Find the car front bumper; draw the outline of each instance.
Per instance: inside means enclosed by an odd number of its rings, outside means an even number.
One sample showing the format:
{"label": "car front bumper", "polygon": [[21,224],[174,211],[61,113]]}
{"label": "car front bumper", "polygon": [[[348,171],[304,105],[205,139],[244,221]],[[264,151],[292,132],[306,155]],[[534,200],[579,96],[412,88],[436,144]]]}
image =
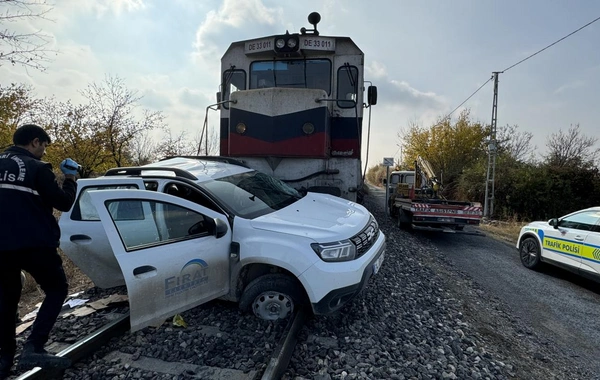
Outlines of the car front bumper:
{"label": "car front bumper", "polygon": [[341,308],[361,292],[366,286],[371,278],[380,267],[385,253],[386,246],[384,233],[380,233],[377,241],[365,255],[358,259],[349,262],[331,263],[320,262],[314,265],[301,276],[302,281],[309,281],[311,285],[310,288],[322,290],[323,294],[319,297],[314,294],[309,294],[314,314],[329,314],[335,312]]}

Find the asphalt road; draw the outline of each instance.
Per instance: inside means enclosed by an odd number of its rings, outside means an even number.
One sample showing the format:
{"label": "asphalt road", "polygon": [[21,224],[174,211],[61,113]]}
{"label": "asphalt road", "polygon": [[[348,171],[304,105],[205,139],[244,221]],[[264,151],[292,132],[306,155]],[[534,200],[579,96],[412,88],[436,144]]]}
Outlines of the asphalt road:
{"label": "asphalt road", "polygon": [[[538,271],[532,271],[522,266],[516,248],[492,237],[414,231],[409,233],[425,246],[437,250],[451,262],[453,266],[465,274],[490,296],[498,298],[505,305],[510,313],[532,328],[541,338],[554,345],[562,352],[600,373],[600,299],[600,284],[587,280],[564,270],[546,265]],[[371,195],[380,197],[383,205],[385,194],[384,190],[372,189]]]}

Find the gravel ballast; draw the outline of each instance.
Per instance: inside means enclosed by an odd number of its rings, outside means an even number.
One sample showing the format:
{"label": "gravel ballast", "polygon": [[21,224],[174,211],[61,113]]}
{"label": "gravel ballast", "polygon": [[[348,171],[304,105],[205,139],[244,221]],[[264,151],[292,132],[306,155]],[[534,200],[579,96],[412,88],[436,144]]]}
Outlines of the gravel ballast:
{"label": "gravel ballast", "polygon": [[338,315],[314,318],[307,324],[285,377],[290,379],[426,379],[599,379],[598,375],[581,368],[576,360],[571,360],[553,348],[550,342],[538,336],[511,316],[505,305],[490,297],[468,278],[450,265],[438,251],[415,237],[415,233],[400,230],[392,219],[385,215],[380,198],[366,197],[365,205],[376,217],[387,238],[386,258],[380,271],[361,295]]}

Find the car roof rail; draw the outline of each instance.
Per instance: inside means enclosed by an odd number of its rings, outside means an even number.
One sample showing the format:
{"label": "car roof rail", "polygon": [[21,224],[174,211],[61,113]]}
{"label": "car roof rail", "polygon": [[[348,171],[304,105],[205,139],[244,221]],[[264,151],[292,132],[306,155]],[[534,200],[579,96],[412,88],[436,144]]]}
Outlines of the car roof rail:
{"label": "car roof rail", "polygon": [[240,160],[232,158],[219,156],[201,156],[181,155],[176,156],[169,156],[164,158],[159,161],[175,158],[184,158],[202,160],[220,162],[241,166],[247,168],[251,169],[246,163]]}
{"label": "car roof rail", "polygon": [[176,176],[192,180],[196,180],[199,179],[189,172],[180,168],[158,167],[145,166],[143,167],[124,167],[109,169],[103,176],[129,175],[136,176],[140,176],[143,171],[162,171],[171,172],[175,174]]}

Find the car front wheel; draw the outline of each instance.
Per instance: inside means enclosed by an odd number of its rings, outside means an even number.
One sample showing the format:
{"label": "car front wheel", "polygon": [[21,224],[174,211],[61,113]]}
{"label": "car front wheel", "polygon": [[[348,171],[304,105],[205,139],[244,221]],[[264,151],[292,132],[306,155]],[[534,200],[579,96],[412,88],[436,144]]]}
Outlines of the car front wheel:
{"label": "car front wheel", "polygon": [[540,266],[541,260],[541,250],[537,240],[532,237],[528,237],[522,240],[519,248],[519,252],[521,261],[524,266],[530,269],[535,269]]}
{"label": "car front wheel", "polygon": [[284,319],[290,316],[296,308],[300,306],[304,301],[303,292],[299,283],[285,274],[269,274],[257,278],[248,284],[244,290],[240,300],[239,306],[242,311],[248,312],[252,311],[258,317],[265,320],[273,320]]}

